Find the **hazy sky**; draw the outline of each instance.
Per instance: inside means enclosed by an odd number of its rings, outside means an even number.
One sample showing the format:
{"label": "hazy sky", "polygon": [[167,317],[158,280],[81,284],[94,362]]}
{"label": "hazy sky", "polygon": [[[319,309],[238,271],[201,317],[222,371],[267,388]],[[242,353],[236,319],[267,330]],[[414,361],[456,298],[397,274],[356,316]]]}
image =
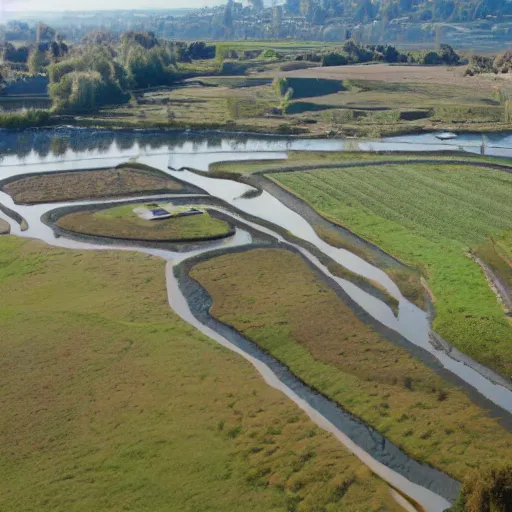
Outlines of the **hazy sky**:
{"label": "hazy sky", "polygon": [[145,9],[158,8],[181,8],[186,7],[191,8],[202,7],[208,5],[217,5],[225,2],[225,0],[71,0],[0,0],[0,8],[3,6],[6,11],[49,11],[78,10],[120,9],[136,9],[141,8]]}

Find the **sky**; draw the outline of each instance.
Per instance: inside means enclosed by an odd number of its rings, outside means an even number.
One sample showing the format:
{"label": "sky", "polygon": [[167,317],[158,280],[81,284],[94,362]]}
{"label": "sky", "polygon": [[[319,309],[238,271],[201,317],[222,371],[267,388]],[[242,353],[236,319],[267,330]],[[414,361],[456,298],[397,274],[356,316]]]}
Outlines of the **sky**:
{"label": "sky", "polygon": [[190,8],[197,8],[205,6],[217,5],[225,2],[225,0],[75,0],[71,1],[67,0],[0,0],[0,10],[4,9],[7,11],[61,11],[68,10],[133,9]]}

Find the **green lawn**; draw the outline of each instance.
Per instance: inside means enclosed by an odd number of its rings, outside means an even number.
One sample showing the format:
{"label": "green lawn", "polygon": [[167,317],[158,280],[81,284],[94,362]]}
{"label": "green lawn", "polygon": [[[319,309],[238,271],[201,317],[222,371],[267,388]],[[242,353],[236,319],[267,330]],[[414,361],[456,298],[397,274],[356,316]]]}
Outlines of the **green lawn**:
{"label": "green lawn", "polygon": [[507,376],[512,376],[512,327],[504,315],[480,268],[465,254],[471,249],[489,243],[489,237],[509,236],[512,229],[512,175],[503,172],[467,166],[422,164],[394,165],[386,166],[276,174],[271,177],[307,201],[322,214],[376,244],[386,251],[415,266],[423,272],[435,297],[437,314],[434,324],[435,329],[448,340],[470,356]]}
{"label": "green lawn", "polygon": [[228,173],[237,174],[248,174],[256,172],[269,172],[278,169],[302,165],[321,168],[322,165],[344,164],[364,161],[370,162],[391,161],[402,162],[410,160],[441,160],[445,161],[454,160],[464,160],[470,163],[474,161],[482,162],[495,163],[502,165],[512,166],[510,159],[495,157],[484,157],[477,155],[453,155],[447,154],[443,155],[414,152],[405,154],[395,153],[378,153],[347,150],[339,152],[305,151],[289,151],[287,159],[273,160],[252,160],[239,162],[233,161],[212,163],[209,170],[214,174]]}
{"label": "green lawn", "polygon": [[81,252],[53,249],[41,243],[7,236],[0,238],[0,358],[2,370],[0,374],[0,510],[21,512],[80,511],[184,512],[217,511],[242,512],[332,511],[401,511],[392,500],[386,486],[329,434],[318,429],[295,405],[269,386],[245,360],[217,345],[180,320],[167,305],[163,261],[138,253],[94,251]]}
{"label": "green lawn", "polygon": [[124,205],[98,211],[83,211],[67,214],[56,221],[58,227],[71,231],[89,235],[113,237],[128,239],[171,241],[189,240],[226,235],[230,233],[231,228],[227,222],[211,217],[206,211],[201,215],[197,215],[156,220],[147,220],[140,218],[134,209],[145,207],[146,203]]}

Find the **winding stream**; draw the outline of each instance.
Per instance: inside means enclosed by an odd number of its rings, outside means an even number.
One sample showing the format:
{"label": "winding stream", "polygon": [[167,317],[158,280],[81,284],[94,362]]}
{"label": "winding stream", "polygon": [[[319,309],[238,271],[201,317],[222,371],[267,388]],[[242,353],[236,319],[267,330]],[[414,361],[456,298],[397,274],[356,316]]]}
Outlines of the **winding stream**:
{"label": "winding stream", "polygon": [[[259,138],[252,136],[240,140],[228,137],[217,139],[214,148],[205,140],[186,140],[149,149],[138,143],[123,147],[114,141],[100,150],[88,147],[75,151],[69,147],[57,154],[50,151],[43,155],[34,148],[22,155],[5,154],[0,170],[0,179],[33,172],[102,168],[119,164],[131,158],[166,172],[170,175],[197,186],[235,208],[240,214],[218,207],[247,227],[270,236],[302,253],[317,269],[336,282],[351,299],[377,322],[398,333],[408,341],[435,357],[443,367],[477,392],[507,412],[512,414],[512,392],[507,382],[497,375],[473,362],[460,353],[454,358],[444,351],[436,349],[429,341],[430,326],[426,313],[405,299],[398,288],[385,272],[346,250],[333,247],[320,239],[307,221],[266,191],[249,199],[240,196],[252,187],[240,183],[201,176],[188,171],[176,171],[184,166],[206,170],[210,164],[217,161],[285,158],[289,149],[330,150],[354,149],[353,142]],[[427,511],[441,511],[448,507],[458,488],[455,482],[433,469],[424,467],[413,461],[375,432],[363,425],[375,446],[366,450],[344,431],[348,420],[340,409],[327,413],[328,404],[323,404],[317,395],[291,376],[282,374],[275,362],[244,349],[230,338],[202,322],[193,314],[174,274],[178,264],[209,251],[245,246],[252,243],[252,235],[242,227],[231,238],[207,243],[199,249],[183,252],[118,244],[114,249],[144,252],[167,260],[167,283],[170,306],[186,321],[211,338],[250,361],[270,385],[282,391],[308,414],[319,426],[332,433],[352,452],[388,483],[416,501]],[[98,201],[87,201],[29,206],[16,205],[7,194],[0,192],[0,203],[22,215],[28,222],[29,228],[23,233],[18,225],[0,211],[0,217],[10,222],[12,234],[39,239],[58,247],[80,250],[111,250],[113,246],[74,240],[56,235],[52,229],[41,221],[41,216],[60,206],[94,204]],[[352,271],[378,283],[400,302],[398,316],[383,302],[350,282],[332,275],[322,263],[304,247],[286,240],[274,230],[246,219],[243,214],[269,222],[311,244],[328,257]],[[480,152],[477,136],[458,141],[459,145],[424,140],[421,149],[459,149],[465,143],[464,150]],[[377,142],[361,142],[358,149],[406,149],[410,150],[415,141],[384,140]],[[495,142],[496,150],[512,153],[512,137],[505,136]],[[180,144],[180,151],[169,154],[173,145]],[[142,202],[156,197],[148,196],[136,198]],[[116,203],[128,198],[100,202]],[[158,197],[173,198],[172,194]],[[511,145],[504,149],[499,144]]]}

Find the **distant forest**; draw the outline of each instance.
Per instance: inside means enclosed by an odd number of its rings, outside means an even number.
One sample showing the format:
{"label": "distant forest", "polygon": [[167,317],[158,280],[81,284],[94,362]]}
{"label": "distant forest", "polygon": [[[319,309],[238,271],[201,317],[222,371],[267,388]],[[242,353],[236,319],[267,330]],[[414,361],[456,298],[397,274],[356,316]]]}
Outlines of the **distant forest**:
{"label": "distant forest", "polygon": [[[130,30],[153,32],[157,37],[173,40],[212,40],[216,41],[235,40],[299,40],[341,42],[350,39],[367,44],[406,43],[422,43],[425,48],[434,41],[446,43],[458,48],[484,49],[492,46],[502,51],[504,43],[512,42],[512,0],[281,0],[274,0],[270,6],[262,0],[245,0],[241,2],[228,0],[222,5],[207,8],[179,10],[111,11],[80,13],[63,13],[48,20],[65,41],[77,42],[94,29],[109,33],[117,41],[123,32]],[[11,19],[6,25],[0,25],[0,39],[5,42],[36,41],[36,22]]]}

